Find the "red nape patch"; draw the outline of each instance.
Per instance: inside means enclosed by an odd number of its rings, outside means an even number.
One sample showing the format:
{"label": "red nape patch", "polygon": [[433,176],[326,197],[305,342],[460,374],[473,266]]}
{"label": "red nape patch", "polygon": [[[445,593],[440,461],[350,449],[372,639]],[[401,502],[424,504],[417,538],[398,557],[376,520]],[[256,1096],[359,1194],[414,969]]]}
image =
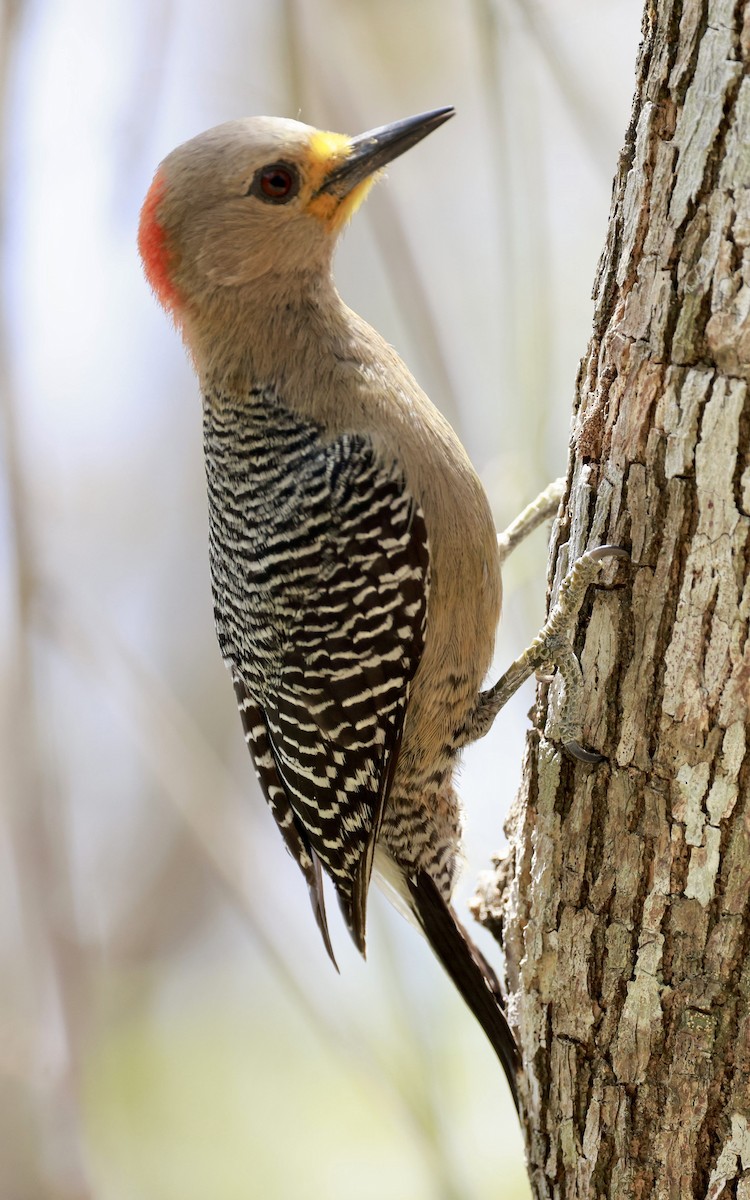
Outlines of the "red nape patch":
{"label": "red nape patch", "polygon": [[177,319],[179,306],[181,308],[181,296],[172,279],[173,259],[168,246],[166,233],[158,218],[158,210],[166,190],[166,181],[160,171],[157,171],[141,209],[138,237],[138,246],[147,279],[157,298],[164,308]]}

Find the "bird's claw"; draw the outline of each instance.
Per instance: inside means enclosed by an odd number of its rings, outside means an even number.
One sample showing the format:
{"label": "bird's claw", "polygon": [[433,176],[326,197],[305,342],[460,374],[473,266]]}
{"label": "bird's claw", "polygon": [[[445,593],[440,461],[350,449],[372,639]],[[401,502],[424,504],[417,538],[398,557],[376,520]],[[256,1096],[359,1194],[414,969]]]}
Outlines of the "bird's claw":
{"label": "bird's claw", "polygon": [[630,561],[630,554],[623,548],[615,545],[607,544],[588,552],[586,557],[591,561],[596,562],[608,558],[615,558]]}
{"label": "bird's claw", "polygon": [[[585,749],[577,736],[581,728],[581,714],[583,706],[583,682],[580,664],[564,631],[572,624],[581,601],[588,587],[595,580],[601,561],[611,558],[630,561],[630,555],[621,547],[608,544],[585,553],[575,562],[563,581],[558,596],[558,601],[545,628],[550,651],[549,658],[557,668],[563,682],[564,694],[560,733],[564,748],[571,757],[581,762],[595,765],[605,760],[598,751]],[[539,667],[548,669],[548,663],[541,663]]]}
{"label": "bird's claw", "polygon": [[564,742],[564,748],[568,755],[578,761],[589,764],[598,764],[605,761],[605,756],[595,751],[589,750],[582,746],[578,741],[572,739]]}

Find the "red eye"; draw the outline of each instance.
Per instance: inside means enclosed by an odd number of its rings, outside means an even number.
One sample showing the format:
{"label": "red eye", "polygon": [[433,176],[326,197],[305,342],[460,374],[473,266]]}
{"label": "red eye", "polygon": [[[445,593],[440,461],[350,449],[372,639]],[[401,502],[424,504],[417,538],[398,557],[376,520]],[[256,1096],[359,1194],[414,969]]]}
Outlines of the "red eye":
{"label": "red eye", "polygon": [[299,186],[299,179],[297,171],[293,166],[283,163],[276,163],[263,168],[256,175],[251,192],[261,198],[274,203],[283,203],[290,199],[297,193]]}
{"label": "red eye", "polygon": [[263,172],[261,179],[261,189],[266,196],[276,199],[287,195],[293,184],[291,173],[283,168],[272,168]]}

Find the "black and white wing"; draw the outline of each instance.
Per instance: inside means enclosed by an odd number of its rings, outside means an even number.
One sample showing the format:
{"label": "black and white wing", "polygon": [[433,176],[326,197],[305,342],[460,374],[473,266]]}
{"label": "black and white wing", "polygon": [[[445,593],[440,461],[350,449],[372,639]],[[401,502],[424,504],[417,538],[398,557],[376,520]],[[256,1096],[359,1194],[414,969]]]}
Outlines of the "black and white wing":
{"label": "black and white wing", "polygon": [[256,404],[207,410],[206,435],[211,557],[217,630],[222,651],[234,674],[248,740],[263,788],[287,844],[307,878],[318,922],[327,940],[321,883],[314,878],[318,859],[332,879],[356,944],[364,952],[367,897],[375,844],[398,756],[409,688],[422,654],[429,582],[429,554],[424,520],[397,467],[382,464],[367,437],[346,434],[327,442],[315,425],[266,400]]}
{"label": "black and white wing", "polygon": [[305,830],[291,805],[279,775],[269,741],[265,718],[261,710],[251,699],[240,676],[234,675],[234,685],[246,743],[250,751],[259,782],[288,850],[299,866],[307,882],[313,911],[327,951],[334,965],[338,969],[327,925],[320,860],[310,844]]}

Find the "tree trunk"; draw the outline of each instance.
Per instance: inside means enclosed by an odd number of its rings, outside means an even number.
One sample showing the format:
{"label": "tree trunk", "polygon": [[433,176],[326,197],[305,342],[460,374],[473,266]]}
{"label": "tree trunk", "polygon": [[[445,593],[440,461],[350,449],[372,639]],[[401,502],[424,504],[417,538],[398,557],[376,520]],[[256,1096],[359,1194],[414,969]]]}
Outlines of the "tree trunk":
{"label": "tree trunk", "polygon": [[647,0],[632,120],[615,182],[608,237],[595,288],[594,332],[579,374],[566,508],[551,545],[555,588],[568,564],[585,549],[610,541],[631,550],[632,566],[610,566],[584,605],[575,639],[585,678],[584,738],[606,758],[594,768],[567,760],[554,736],[558,686],[542,686],[525,758],[523,782],[509,823],[510,851],[477,906],[505,945],[510,1012],[526,1064],[522,1092],[532,1190],[536,1197],[750,1199],[750,761],[746,739],[750,693],[750,401],[750,0]]}

